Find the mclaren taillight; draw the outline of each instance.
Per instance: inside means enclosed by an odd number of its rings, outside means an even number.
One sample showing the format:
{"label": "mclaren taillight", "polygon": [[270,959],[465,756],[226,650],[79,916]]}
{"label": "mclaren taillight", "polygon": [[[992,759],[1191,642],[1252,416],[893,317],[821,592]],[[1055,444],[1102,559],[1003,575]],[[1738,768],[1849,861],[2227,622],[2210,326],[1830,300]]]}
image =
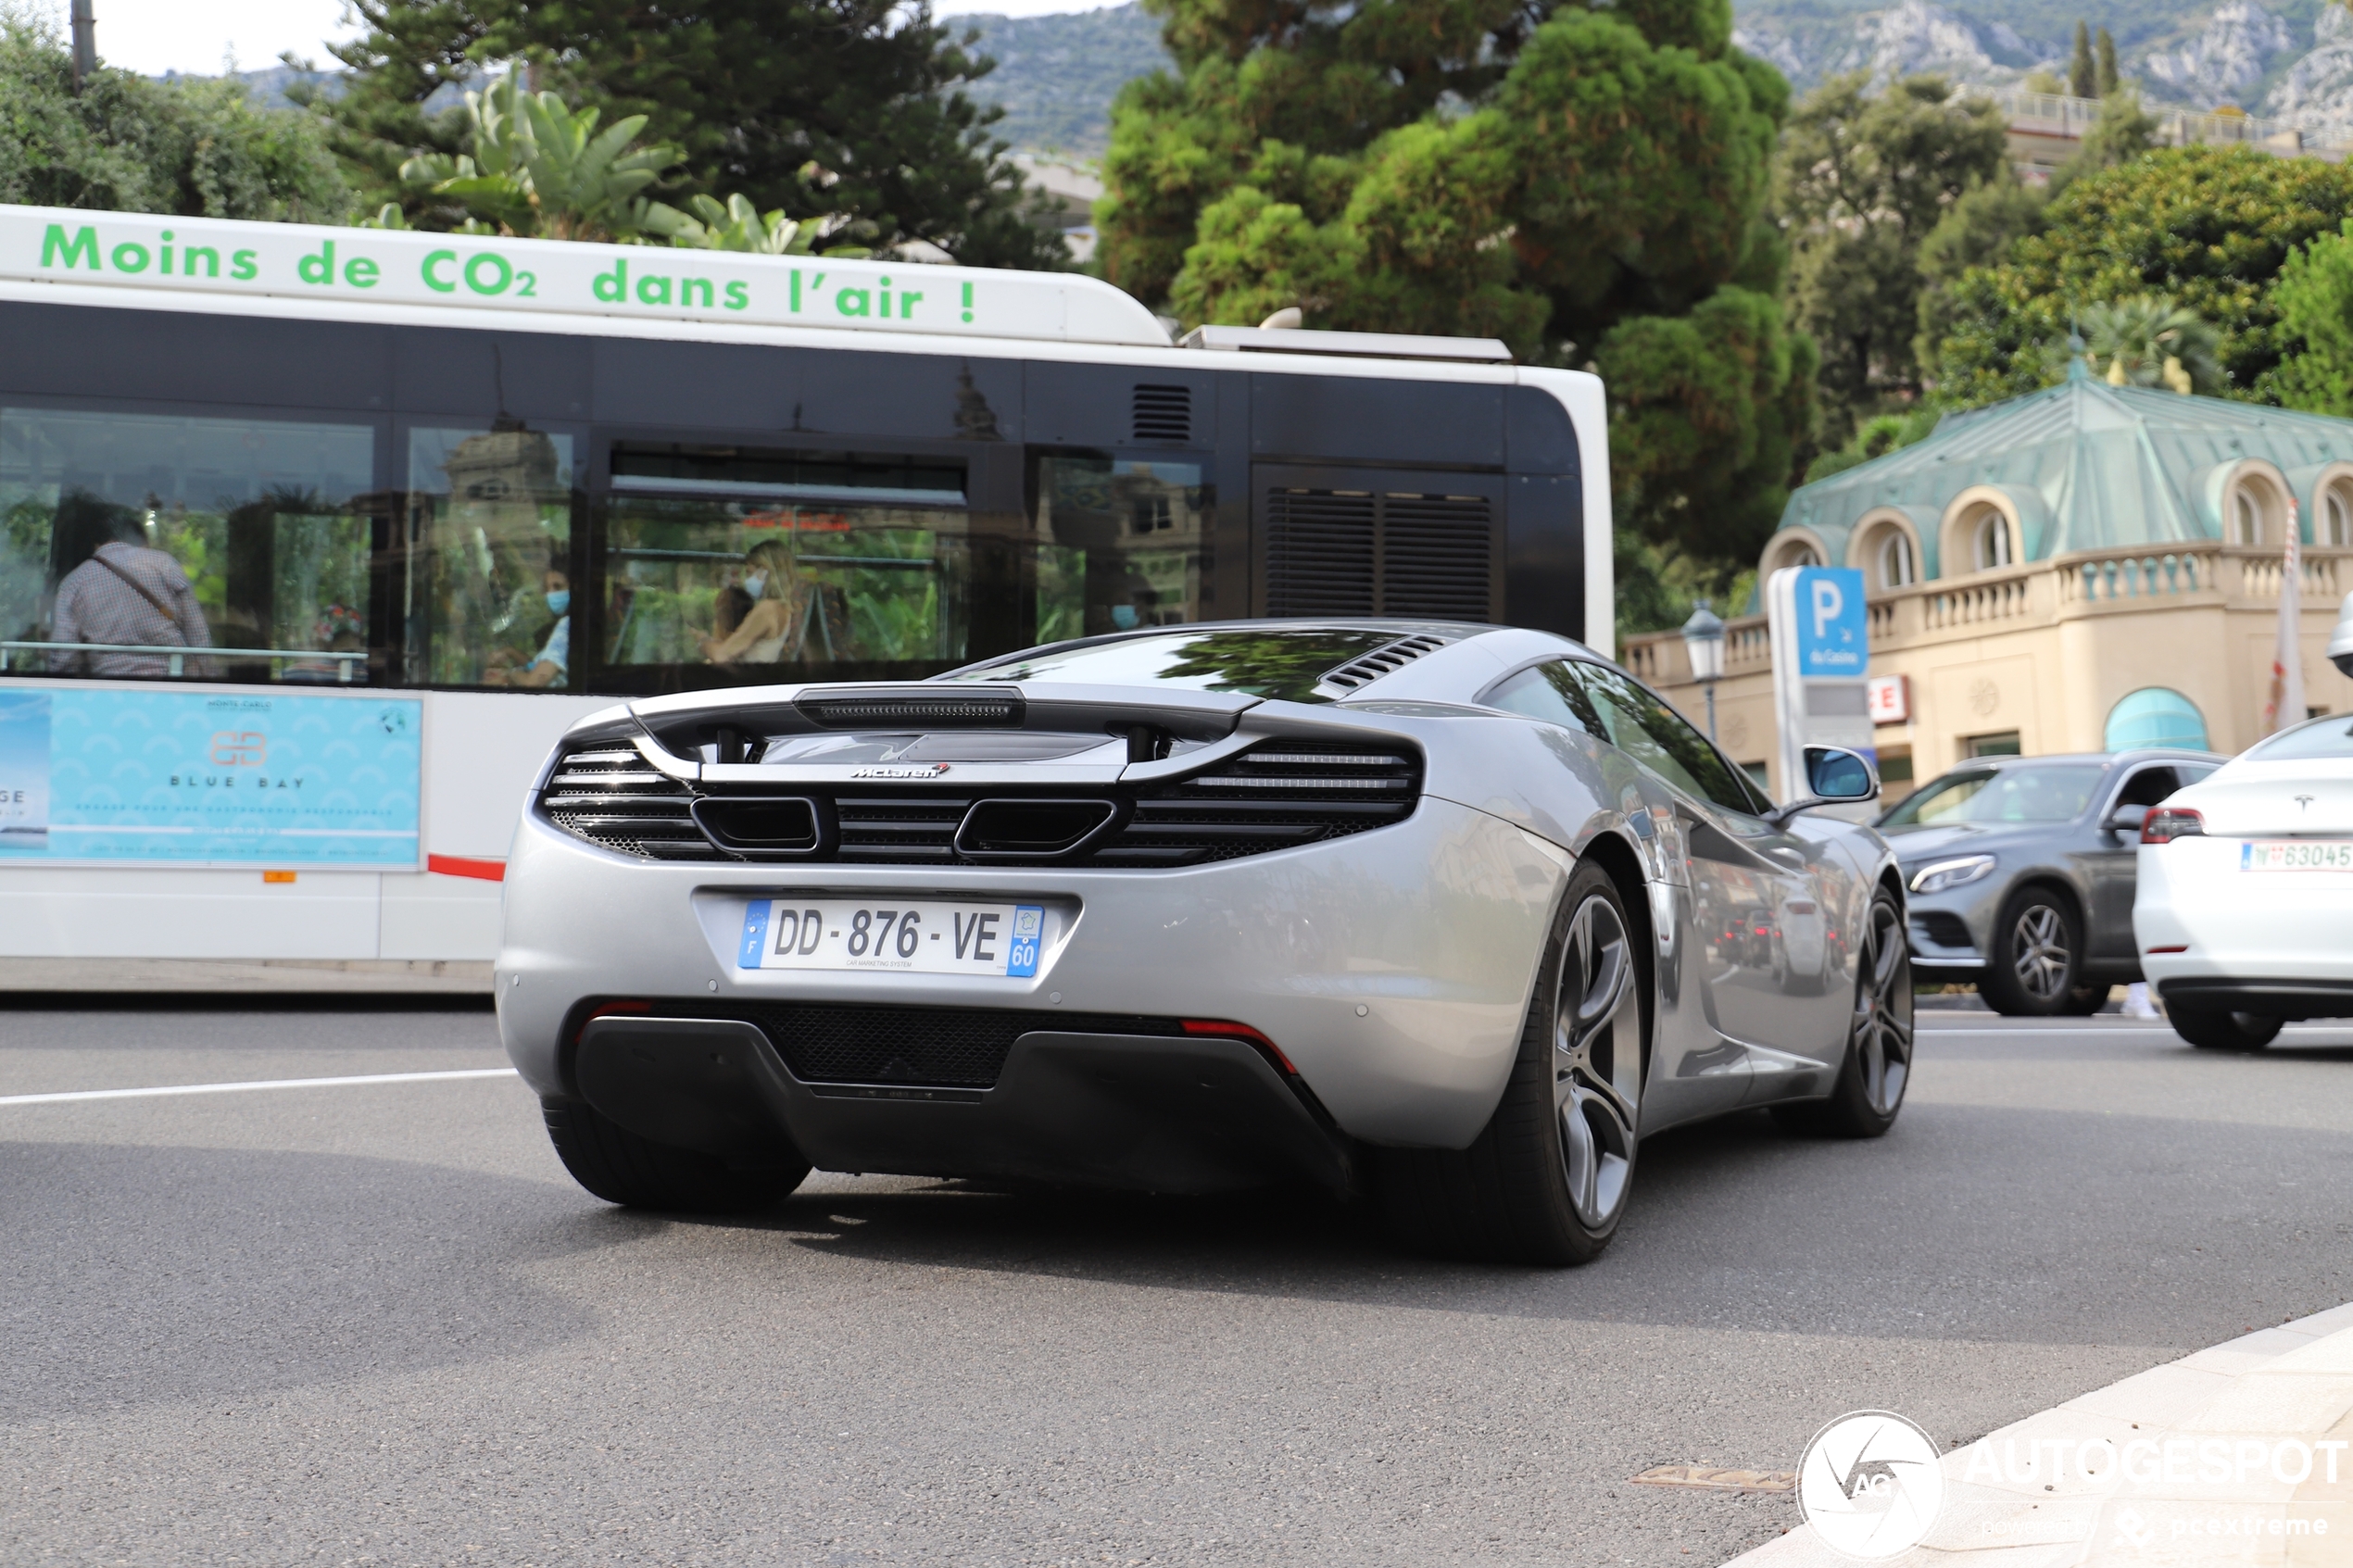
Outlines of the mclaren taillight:
{"label": "mclaren taillight", "polygon": [[2202,836],[2204,833],[2202,816],[2197,810],[2184,808],[2158,808],[2150,811],[2143,822],[2140,841],[2145,844],[2164,844],[2183,836]]}
{"label": "mclaren taillight", "polygon": [[1296,1076],[1298,1071],[1272,1040],[1256,1028],[1231,1021],[1186,1019],[1180,1022],[1187,1035],[1228,1036],[1243,1040],[1257,1047],[1284,1073]]}

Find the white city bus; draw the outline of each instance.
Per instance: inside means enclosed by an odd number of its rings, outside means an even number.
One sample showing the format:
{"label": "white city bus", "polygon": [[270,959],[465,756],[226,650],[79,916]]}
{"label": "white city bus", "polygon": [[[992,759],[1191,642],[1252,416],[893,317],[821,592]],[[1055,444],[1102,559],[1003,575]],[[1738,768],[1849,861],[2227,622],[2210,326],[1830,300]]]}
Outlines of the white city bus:
{"label": "white city bus", "polygon": [[1590,375],[1514,367],[1499,344],[1208,328],[1179,344],[1135,300],[1083,276],[0,207],[0,986],[252,985],[265,964],[288,984],[487,985],[502,863],[531,775],[568,722],[613,698],[727,684],[924,675],[1019,646],[1144,623],[1340,612],[1503,621],[1611,642],[1610,529],[1603,391]]}

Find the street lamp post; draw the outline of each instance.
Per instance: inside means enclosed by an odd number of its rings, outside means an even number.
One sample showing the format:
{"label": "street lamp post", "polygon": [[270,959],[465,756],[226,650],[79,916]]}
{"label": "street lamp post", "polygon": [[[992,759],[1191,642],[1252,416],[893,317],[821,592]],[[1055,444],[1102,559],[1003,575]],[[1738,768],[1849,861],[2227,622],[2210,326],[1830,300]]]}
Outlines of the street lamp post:
{"label": "street lamp post", "polygon": [[1702,684],[1705,695],[1708,736],[1712,742],[1717,739],[1715,684],[1723,677],[1725,622],[1712,611],[1708,599],[1701,598],[1680,631],[1685,643],[1692,678]]}

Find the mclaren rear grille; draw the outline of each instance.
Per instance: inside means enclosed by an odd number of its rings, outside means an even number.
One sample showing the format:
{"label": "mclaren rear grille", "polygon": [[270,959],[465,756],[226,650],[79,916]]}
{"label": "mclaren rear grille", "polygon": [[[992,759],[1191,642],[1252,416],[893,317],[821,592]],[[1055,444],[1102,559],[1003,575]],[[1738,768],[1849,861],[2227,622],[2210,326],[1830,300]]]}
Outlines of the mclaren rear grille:
{"label": "mclaren rear grille", "polygon": [[693,795],[685,785],[654,770],[632,746],[610,743],[572,750],[560,759],[541,797],[541,809],[547,819],[574,836],[604,848],[656,859],[710,861],[729,859],[706,837],[692,817]]}
{"label": "mclaren rear grille", "polygon": [[[616,748],[571,752],[560,763],[541,805],[547,819],[587,843],[648,859],[923,865],[1026,863],[1129,869],[1176,868],[1239,858],[1347,836],[1405,820],[1418,803],[1422,769],[1413,747],[1268,740],[1196,774],[1158,785],[1090,790],[997,787],[976,790],[914,783],[900,788],[779,786],[812,801],[825,824],[815,850],[781,857],[721,850],[696,826],[693,794],[646,766],[634,750]],[[706,800],[749,799],[730,792]]]}
{"label": "mclaren rear grille", "polygon": [[928,1085],[986,1089],[996,1083],[1017,1036],[1037,1031],[1180,1036],[1183,1025],[1172,1019],[1030,1010],[806,1004],[748,1007],[730,1013],[761,1028],[797,1079],[811,1083]]}

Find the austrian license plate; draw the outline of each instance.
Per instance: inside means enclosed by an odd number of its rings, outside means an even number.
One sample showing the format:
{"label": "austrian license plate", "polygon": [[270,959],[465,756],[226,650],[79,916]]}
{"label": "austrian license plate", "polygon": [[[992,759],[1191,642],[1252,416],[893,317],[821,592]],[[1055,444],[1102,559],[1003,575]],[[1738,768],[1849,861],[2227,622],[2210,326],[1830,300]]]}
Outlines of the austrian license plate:
{"label": "austrian license plate", "polygon": [[2353,872],[2353,841],[2245,841],[2241,847],[2241,870],[2252,872]]}
{"label": "austrian license plate", "polygon": [[780,898],[754,900],[747,909],[737,957],[740,969],[854,970],[1029,978],[1037,974],[1044,932],[1042,905],[976,904],[912,900],[859,902]]}

